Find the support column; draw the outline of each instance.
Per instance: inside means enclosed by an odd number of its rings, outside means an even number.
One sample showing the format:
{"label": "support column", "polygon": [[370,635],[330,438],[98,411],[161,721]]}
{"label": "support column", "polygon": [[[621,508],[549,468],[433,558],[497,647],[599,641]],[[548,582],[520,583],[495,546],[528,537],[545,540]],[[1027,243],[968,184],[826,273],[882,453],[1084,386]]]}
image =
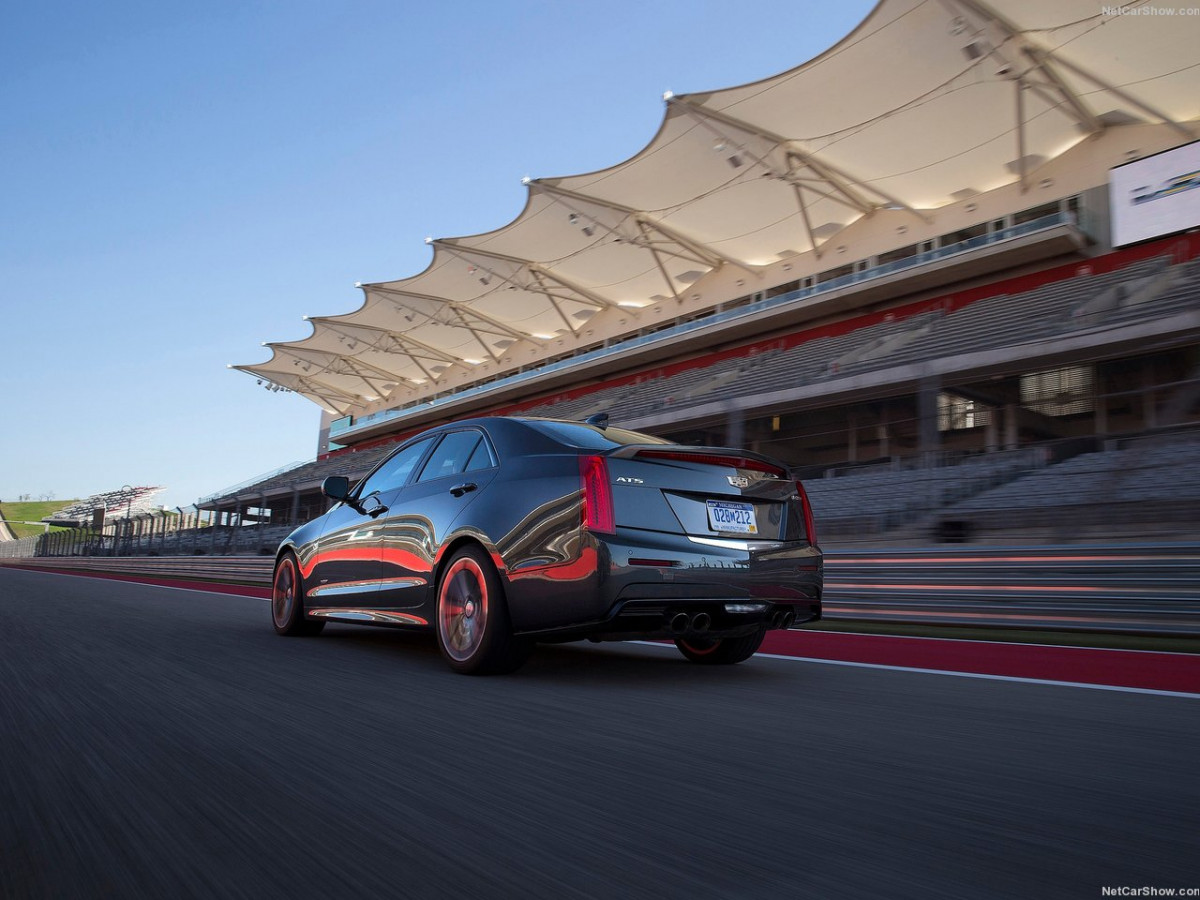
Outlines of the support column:
{"label": "support column", "polygon": [[1019,404],[1009,403],[1004,406],[1004,449],[1009,450],[1019,449],[1019,429],[1018,424]]}
{"label": "support column", "polygon": [[1143,426],[1147,429],[1154,429],[1158,426],[1156,403],[1155,381],[1153,365],[1152,361],[1147,360],[1143,366],[1143,387],[1141,396],[1143,409]]}
{"label": "support column", "polygon": [[940,378],[933,376],[922,379],[918,393],[919,443],[920,454],[924,460],[931,461],[941,449],[940,432],[938,428],[938,409],[937,400],[940,390]]}
{"label": "support column", "polygon": [[744,414],[741,409],[730,407],[726,423],[726,446],[736,448],[742,447],[745,437],[745,423]]}
{"label": "support column", "polygon": [[236,508],[236,522],[231,521],[232,528],[229,546],[229,551],[231,554],[236,553],[238,546],[238,538],[242,526],[243,504],[239,499]]}

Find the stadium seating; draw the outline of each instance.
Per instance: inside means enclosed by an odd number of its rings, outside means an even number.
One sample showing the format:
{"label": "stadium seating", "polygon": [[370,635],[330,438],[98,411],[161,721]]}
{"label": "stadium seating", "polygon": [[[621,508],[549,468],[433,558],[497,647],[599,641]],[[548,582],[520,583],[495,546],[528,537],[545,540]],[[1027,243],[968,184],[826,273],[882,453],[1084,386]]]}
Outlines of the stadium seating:
{"label": "stadium seating", "polygon": [[904,465],[897,463],[843,470],[831,469],[826,478],[807,479],[805,485],[822,533],[827,535],[850,536],[858,534],[878,534],[922,520],[966,498],[980,494],[997,485],[1011,482],[1044,465],[1045,455],[1040,449],[1033,448],[976,455],[937,466]]}
{"label": "stadium seating", "polygon": [[151,501],[154,496],[162,491],[161,487],[139,486],[109,491],[97,494],[63,508],[42,520],[50,524],[69,526],[90,523],[94,509],[106,509],[111,516],[125,516],[136,517],[146,515],[154,508]]}
{"label": "stadium seating", "polygon": [[809,478],[805,483],[822,535],[835,540],[889,536],[909,540],[937,539],[942,526],[951,523],[977,539],[1018,540],[1049,528],[1059,540],[1082,535],[1084,525],[1107,537],[1152,533],[1160,526],[1164,532],[1194,535],[1199,524],[1193,511],[1200,507],[1200,433],[1193,429],[1123,440],[1111,446],[1050,464],[1046,447],[977,455],[932,468],[896,463],[849,469],[831,469],[824,478]]}
{"label": "stadium seating", "polygon": [[1176,501],[1200,503],[1200,441],[1193,432],[1173,438],[1160,437],[1131,441],[1128,446],[1079,455],[1015,482],[1002,485],[958,503],[952,512],[966,514],[982,511],[1007,510],[1014,511],[1122,503]]}
{"label": "stadium seating", "polygon": [[[698,366],[669,377],[651,376],[635,384],[604,388],[570,400],[542,403],[525,409],[526,414],[577,418],[607,410],[618,424],[673,407],[728,399],[756,391],[817,383],[839,377],[931,359],[1016,345],[1071,334],[1084,327],[1107,326],[1168,315],[1200,304],[1200,261],[1170,268],[1168,258],[1160,255],[1102,275],[1083,274],[1015,295],[1002,294],[980,300],[948,314],[938,308],[903,319],[873,324],[839,336],[813,339],[784,351],[774,350]],[[1108,294],[1115,298],[1107,308],[1093,305],[1095,298]]]}

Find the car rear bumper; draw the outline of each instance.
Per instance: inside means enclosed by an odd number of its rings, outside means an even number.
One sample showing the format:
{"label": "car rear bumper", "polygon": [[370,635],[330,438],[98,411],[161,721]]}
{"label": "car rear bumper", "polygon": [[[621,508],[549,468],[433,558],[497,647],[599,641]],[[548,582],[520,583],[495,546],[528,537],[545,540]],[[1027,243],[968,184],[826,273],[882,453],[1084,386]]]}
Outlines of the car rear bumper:
{"label": "car rear bumper", "polygon": [[[523,572],[510,580],[510,611],[515,631],[545,640],[667,638],[686,636],[737,637],[764,627],[784,627],[820,619],[824,564],[820,549],[803,542],[746,541],[695,537],[621,528],[616,535],[586,536],[591,549],[580,557],[592,561],[582,569],[577,562],[534,572]],[[563,591],[563,572],[570,572],[575,589]]]}
{"label": "car rear bumper", "polygon": [[725,601],[682,599],[670,601],[633,600],[619,604],[605,620],[526,632],[525,635],[549,642],[585,639],[600,641],[650,640],[684,638],[733,638],[751,634],[763,628],[772,629],[788,628],[819,619],[821,613],[820,602],[805,605],[791,604],[755,603],[759,609],[741,611],[736,608],[747,606],[744,600]]}

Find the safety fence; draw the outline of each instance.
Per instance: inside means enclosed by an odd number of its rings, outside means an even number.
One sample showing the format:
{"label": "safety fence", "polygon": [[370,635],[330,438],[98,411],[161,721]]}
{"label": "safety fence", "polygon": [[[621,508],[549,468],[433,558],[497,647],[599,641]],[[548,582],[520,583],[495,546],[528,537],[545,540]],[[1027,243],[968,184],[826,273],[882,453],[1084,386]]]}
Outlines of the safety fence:
{"label": "safety fence", "polygon": [[111,521],[103,529],[83,528],[61,529],[13,541],[0,542],[0,559],[40,558],[111,557],[258,554],[270,557],[293,526],[261,525],[225,526],[193,523],[191,527],[180,527],[181,523],[170,518],[144,517]]}

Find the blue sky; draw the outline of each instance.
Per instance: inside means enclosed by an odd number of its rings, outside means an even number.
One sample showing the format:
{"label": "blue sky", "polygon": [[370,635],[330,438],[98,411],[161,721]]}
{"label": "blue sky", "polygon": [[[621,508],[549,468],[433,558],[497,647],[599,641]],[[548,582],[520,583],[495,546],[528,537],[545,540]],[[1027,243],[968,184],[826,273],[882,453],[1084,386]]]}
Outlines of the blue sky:
{"label": "blue sky", "polygon": [[303,339],[311,332],[300,316],[348,313],[362,302],[353,282],[405,278],[428,266],[426,236],[451,237],[493,230],[514,219],[525,203],[521,176],[548,177],[596,170],[626,159],[650,141],[662,118],[662,91],[689,93],[741,84],[789,69],[830,47],[866,17],[871,3],[742,3],[670,0],[592,3],[497,0],[493,2],[213,2],[190,4],[112,0],[103,4],[47,2],[7,5],[0,23],[0,501],[26,494],[68,499],[134,484],[164,485],[160,501],[174,507],[315,454],[319,409],[302,397],[265,391],[249,376],[225,367],[268,359],[259,342]]}

